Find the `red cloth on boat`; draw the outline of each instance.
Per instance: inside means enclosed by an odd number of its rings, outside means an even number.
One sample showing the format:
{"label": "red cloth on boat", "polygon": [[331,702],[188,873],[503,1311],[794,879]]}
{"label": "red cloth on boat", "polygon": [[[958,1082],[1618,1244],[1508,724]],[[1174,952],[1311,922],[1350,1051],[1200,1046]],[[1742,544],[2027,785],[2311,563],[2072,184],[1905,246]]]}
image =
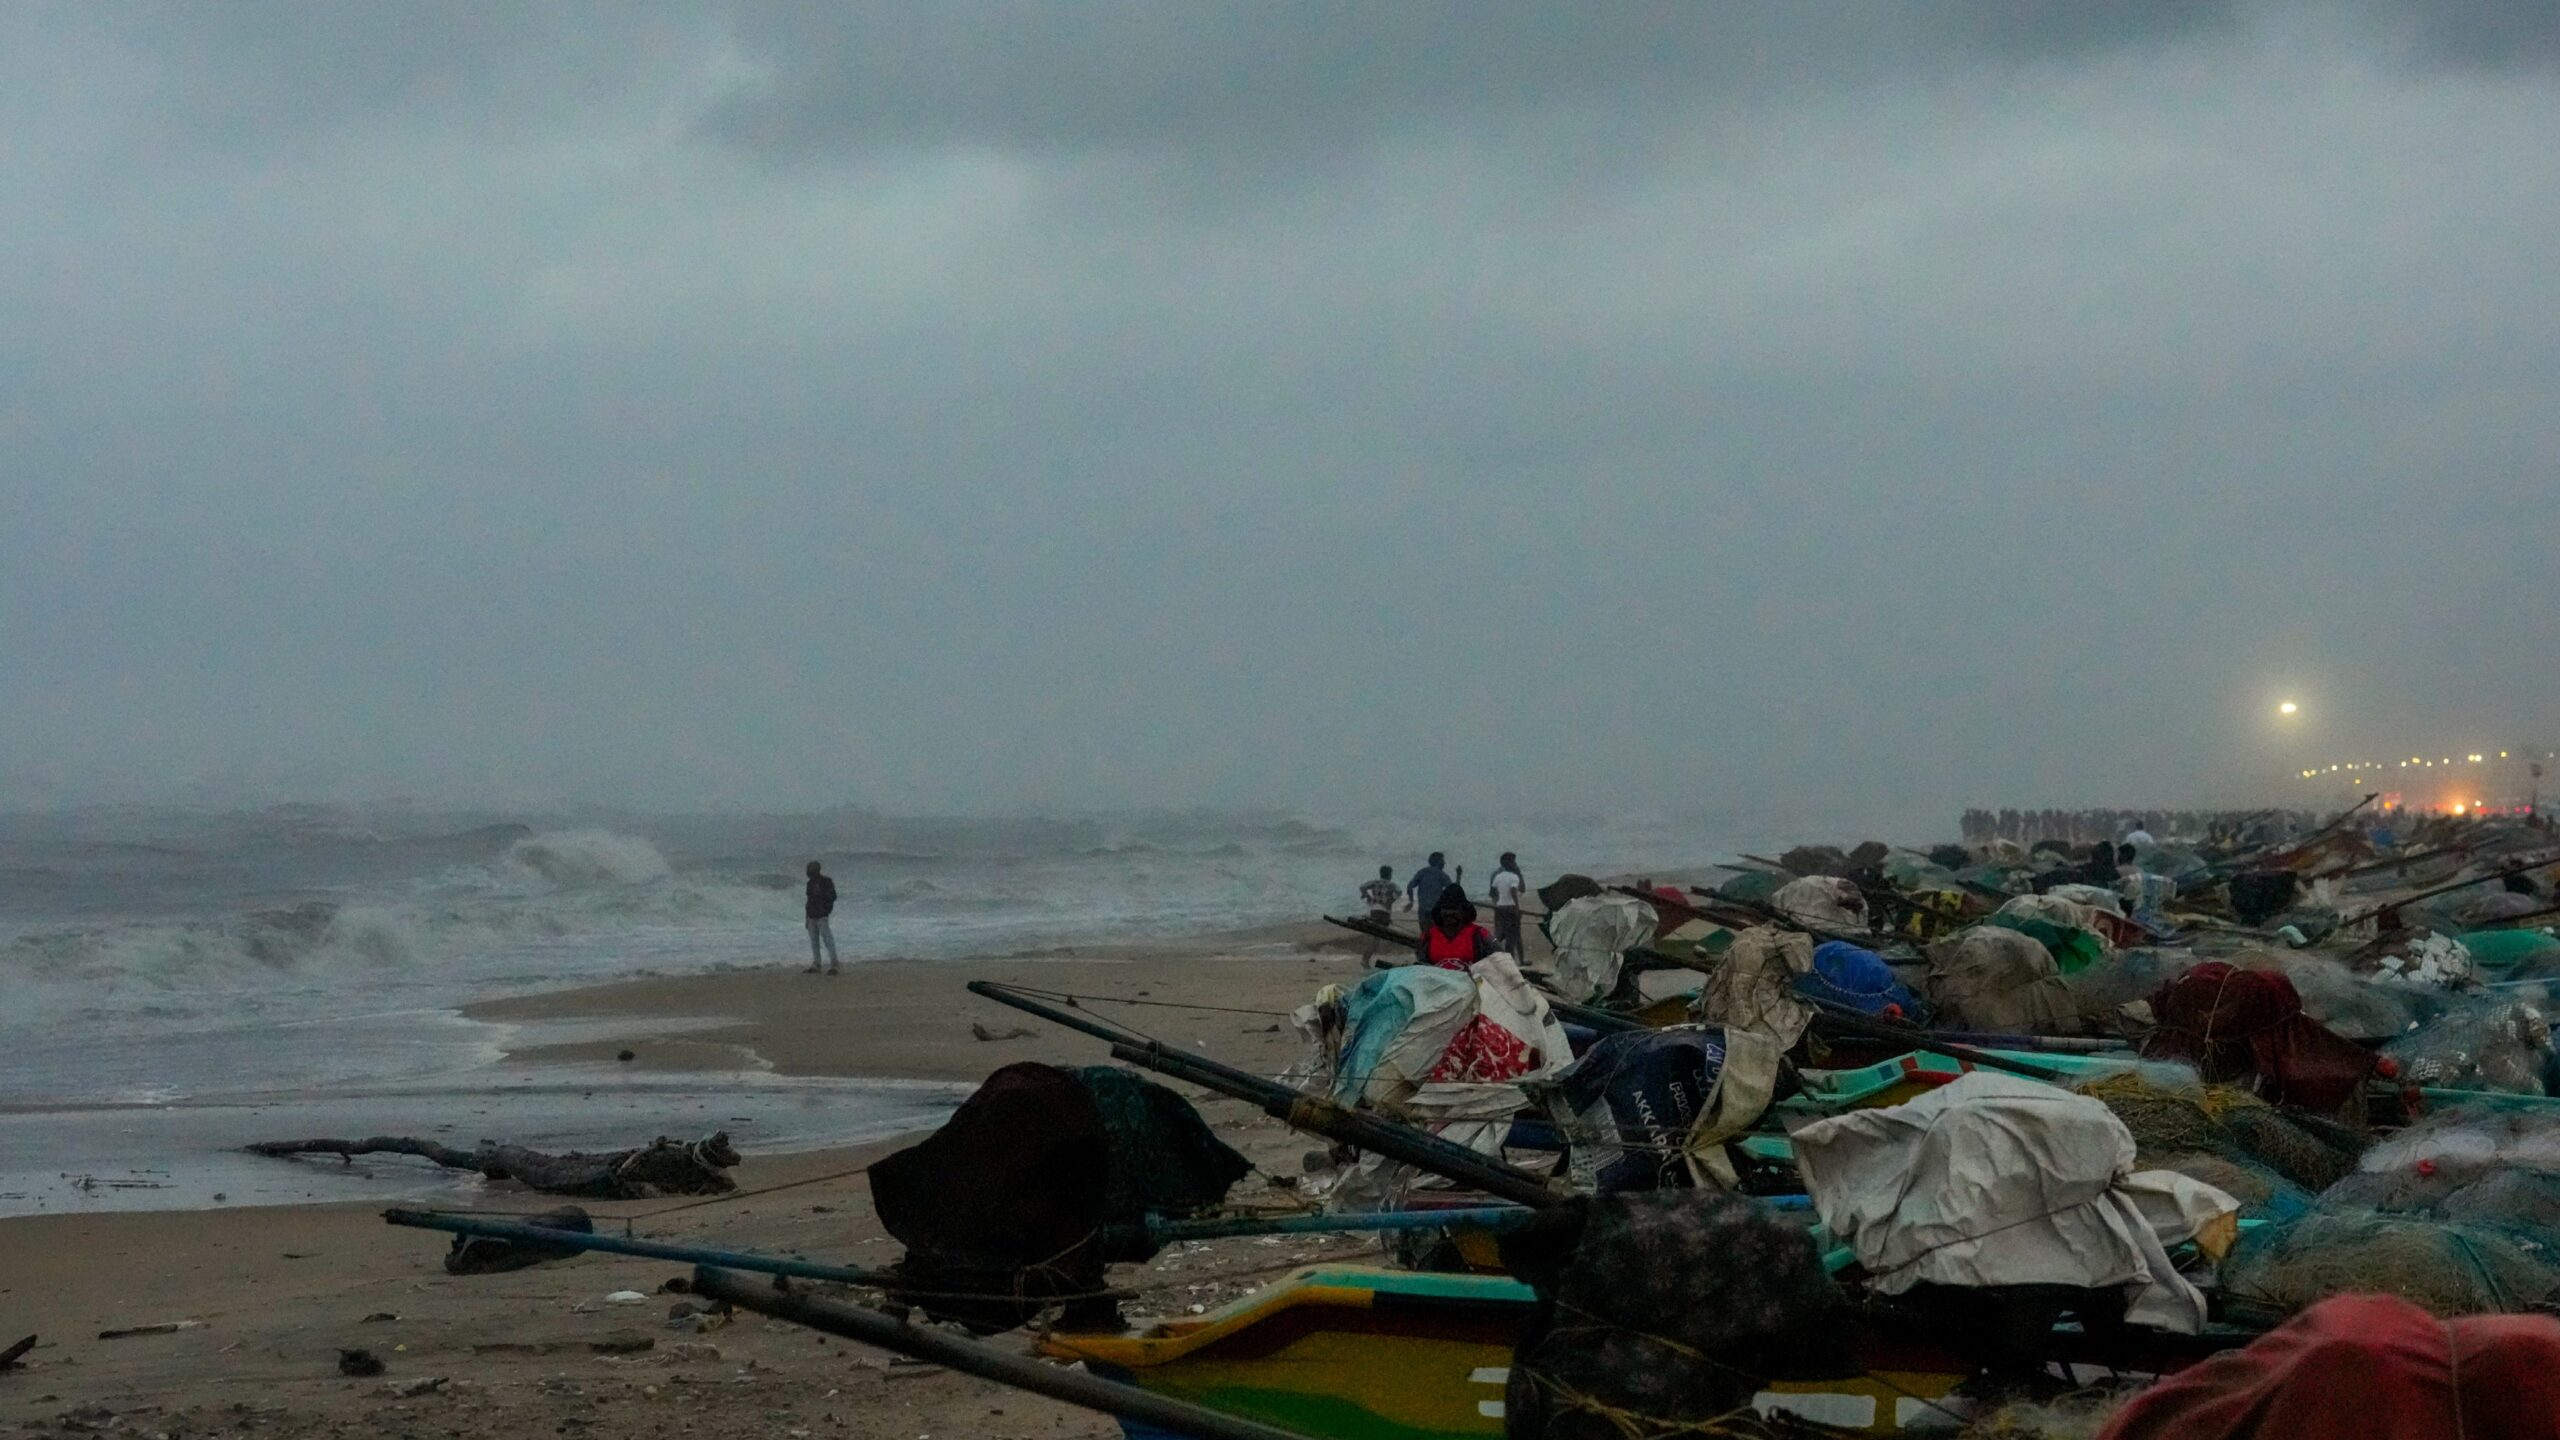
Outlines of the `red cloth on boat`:
{"label": "red cloth on boat", "polygon": [[2279,971],[2243,970],[2218,960],[2196,966],[2164,984],[2149,1001],[2158,1027],[2145,1041],[2145,1057],[2192,1061],[2209,1084],[2256,1079],[2258,1092],[2269,1100],[2331,1114],[2342,1113],[2361,1100],[2361,1085],[2373,1069],[2374,1055],[2304,1015],[2295,985]]}
{"label": "red cloth on boat", "polygon": [[1539,1048],[1494,1020],[1479,1014],[1460,1029],[1424,1080],[1430,1082],[1498,1083],[1513,1080],[1535,1071],[1543,1061]]}
{"label": "red cloth on boat", "polygon": [[2397,1296],[2353,1295],[2323,1301],[2241,1350],[2227,1352],[2169,1377],[2141,1394],[2113,1418],[2098,1440],[2330,1440],[2354,1436],[2387,1436],[2402,1440],[2560,1440],[2560,1323],[2542,1316],[2484,1316],[2442,1321]]}
{"label": "red cloth on boat", "polygon": [[1655,938],[1660,939],[1698,918],[1693,901],[1674,885],[1655,885],[1649,892],[1655,899]]}

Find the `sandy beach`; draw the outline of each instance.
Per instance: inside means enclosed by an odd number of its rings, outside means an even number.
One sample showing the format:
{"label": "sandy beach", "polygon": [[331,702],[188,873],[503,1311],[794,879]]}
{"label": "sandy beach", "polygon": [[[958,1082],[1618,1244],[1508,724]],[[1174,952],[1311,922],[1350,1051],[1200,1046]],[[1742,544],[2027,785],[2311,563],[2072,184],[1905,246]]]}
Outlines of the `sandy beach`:
{"label": "sandy beach", "polygon": [[[138,1436],[619,1434],[909,1437],[1108,1435],[1112,1421],[746,1316],[706,1333],[671,1328],[660,1285],[683,1266],[594,1255],[499,1276],[451,1277],[442,1270],[443,1236],[385,1228],[373,1203],[312,1206],[28,1217],[0,1223],[0,1344],[34,1332],[43,1338],[18,1369],[0,1373],[0,1422],[38,1434],[111,1432]],[[1318,924],[1211,937],[1199,942],[1003,960],[874,963],[822,978],[788,966],[569,989],[470,1006],[467,1015],[539,1035],[549,1022],[576,1020],[589,1039],[513,1050],[510,1067],[585,1064],[633,1051],[631,1065],[710,1074],[732,1070],[970,1082],[1019,1059],[1098,1064],[1104,1047],[966,994],[964,981],[986,978],[1147,1004],[1105,1010],[1160,1039],[1274,1073],[1299,1057],[1284,1015],[1324,983],[1356,980],[1366,942]],[[650,1238],[872,1264],[897,1253],[874,1220],[859,1167],[896,1144],[746,1158],[736,1198],[589,1204]],[[1302,1262],[1374,1252],[1369,1241],[1241,1242],[1179,1248],[1124,1276],[1150,1314],[1214,1305]],[[1267,1173],[1293,1175],[1309,1142],[1237,1103],[1204,1098],[1203,1114]],[[508,1212],[555,1203],[506,1186],[473,1192],[465,1207]],[[385,1361],[380,1377],[342,1376],[338,1352],[360,1347]],[[111,1339],[100,1332],[175,1323],[183,1329]],[[1247,1204],[1271,1182],[1248,1176],[1234,1198]],[[642,1291],[643,1303],[606,1303],[620,1290]]]}

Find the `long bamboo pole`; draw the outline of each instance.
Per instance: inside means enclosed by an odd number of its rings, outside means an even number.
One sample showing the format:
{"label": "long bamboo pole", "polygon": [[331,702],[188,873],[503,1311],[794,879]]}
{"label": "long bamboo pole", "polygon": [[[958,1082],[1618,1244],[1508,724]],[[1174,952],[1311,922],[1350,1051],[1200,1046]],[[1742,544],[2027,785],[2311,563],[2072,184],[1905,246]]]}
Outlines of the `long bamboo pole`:
{"label": "long bamboo pole", "polygon": [[1307,1440],[1298,1433],[1104,1379],[1086,1371],[1053,1365],[894,1318],[881,1312],[758,1283],[728,1269],[705,1265],[695,1271],[693,1292],[735,1306],[1070,1404],[1201,1440]]}

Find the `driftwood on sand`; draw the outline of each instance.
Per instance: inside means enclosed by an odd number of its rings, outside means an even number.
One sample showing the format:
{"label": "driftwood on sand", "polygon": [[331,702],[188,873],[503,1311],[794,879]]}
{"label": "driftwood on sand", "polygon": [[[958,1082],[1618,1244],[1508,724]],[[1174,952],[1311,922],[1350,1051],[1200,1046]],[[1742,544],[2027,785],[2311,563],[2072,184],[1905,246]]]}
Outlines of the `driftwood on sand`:
{"label": "driftwood on sand", "polygon": [[406,1154],[450,1168],[473,1170],[492,1180],[511,1180],[545,1193],[591,1198],[644,1198],[662,1195],[728,1193],[736,1183],[726,1172],[742,1159],[723,1130],[699,1141],[686,1142],[660,1137],[644,1147],[594,1154],[575,1152],[557,1155],[516,1145],[484,1142],[469,1151],[414,1137],[377,1136],[359,1140],[323,1139],[263,1142],[245,1147],[252,1153],[275,1157],[332,1154],[348,1159],[362,1154]]}

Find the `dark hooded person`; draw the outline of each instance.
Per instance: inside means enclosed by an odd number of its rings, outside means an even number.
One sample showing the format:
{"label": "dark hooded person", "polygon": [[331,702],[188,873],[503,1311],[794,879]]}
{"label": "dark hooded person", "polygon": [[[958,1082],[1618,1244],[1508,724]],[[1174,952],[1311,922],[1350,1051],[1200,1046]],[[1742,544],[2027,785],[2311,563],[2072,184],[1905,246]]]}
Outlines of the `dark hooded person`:
{"label": "dark hooded person", "polygon": [[1430,919],[1417,944],[1419,962],[1436,967],[1462,971],[1498,951],[1492,934],[1475,922],[1476,910],[1461,888],[1453,884],[1440,893],[1430,913]]}
{"label": "dark hooded person", "polygon": [[831,929],[831,915],[838,895],[833,880],[824,874],[818,860],[807,862],[804,913],[811,954],[808,973],[820,973],[821,946],[824,950],[825,974],[840,973],[835,941]]}

